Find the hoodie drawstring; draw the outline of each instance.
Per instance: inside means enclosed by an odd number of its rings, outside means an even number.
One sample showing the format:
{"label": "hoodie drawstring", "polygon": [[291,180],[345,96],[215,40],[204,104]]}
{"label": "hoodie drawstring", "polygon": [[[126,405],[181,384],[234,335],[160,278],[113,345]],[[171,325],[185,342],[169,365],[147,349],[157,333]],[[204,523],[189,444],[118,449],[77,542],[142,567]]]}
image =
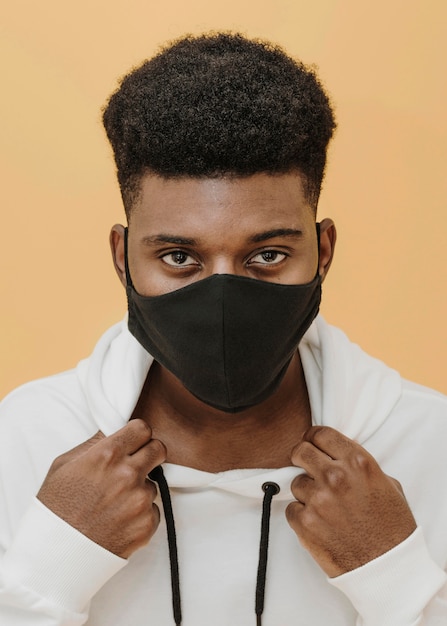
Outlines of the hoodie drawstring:
{"label": "hoodie drawstring", "polygon": [[[182,617],[177,546],[175,527],[169,488],[161,466],[157,466],[149,474],[149,478],[158,484],[162,501],[166,523],[170,564],[172,597],[173,615],[176,626],[181,626]],[[273,497],[280,492],[280,486],[273,482],[267,482],[262,485],[264,495],[262,509],[261,530],[255,601],[256,626],[262,626],[262,615],[264,608],[265,589],[269,538],[271,505]]]}
{"label": "hoodie drawstring", "polygon": [[156,466],[149,474],[149,478],[158,483],[166,522],[171,576],[172,601],[173,613],[174,619],[176,626],[181,626],[182,617],[181,608],[181,602],[177,546],[175,526],[169,489],[168,485],[161,466]]}
{"label": "hoodie drawstring", "polygon": [[262,622],[262,615],[264,608],[265,589],[269,538],[270,523],[271,503],[274,495],[278,494],[280,490],[280,486],[273,482],[267,482],[262,485],[264,496],[262,509],[261,530],[258,567],[255,600],[256,625],[261,626]]}

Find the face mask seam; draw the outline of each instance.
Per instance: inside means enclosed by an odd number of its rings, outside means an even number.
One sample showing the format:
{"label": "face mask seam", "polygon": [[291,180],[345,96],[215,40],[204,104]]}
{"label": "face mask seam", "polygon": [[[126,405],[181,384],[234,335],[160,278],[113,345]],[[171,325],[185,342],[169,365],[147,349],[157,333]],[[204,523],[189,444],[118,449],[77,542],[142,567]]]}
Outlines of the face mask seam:
{"label": "face mask seam", "polygon": [[231,406],[230,389],[229,391],[230,385],[227,376],[227,348],[226,344],[225,321],[225,296],[224,292],[225,290],[225,282],[223,282],[221,293],[222,315],[222,335],[224,350],[223,370],[225,383],[225,391],[226,393],[228,406]]}

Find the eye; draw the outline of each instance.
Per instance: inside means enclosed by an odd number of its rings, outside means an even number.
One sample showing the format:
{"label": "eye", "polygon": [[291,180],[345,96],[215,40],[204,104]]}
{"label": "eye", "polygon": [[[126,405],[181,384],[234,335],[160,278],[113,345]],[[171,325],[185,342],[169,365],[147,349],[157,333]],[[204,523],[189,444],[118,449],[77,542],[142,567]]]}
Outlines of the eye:
{"label": "eye", "polygon": [[265,265],[275,265],[279,263],[285,259],[287,255],[281,252],[273,250],[266,250],[257,254],[249,260],[249,264],[253,264],[253,263]]}
{"label": "eye", "polygon": [[168,265],[173,266],[187,267],[188,266],[197,265],[197,262],[188,254],[184,251],[180,250],[175,250],[161,257],[162,261]]}

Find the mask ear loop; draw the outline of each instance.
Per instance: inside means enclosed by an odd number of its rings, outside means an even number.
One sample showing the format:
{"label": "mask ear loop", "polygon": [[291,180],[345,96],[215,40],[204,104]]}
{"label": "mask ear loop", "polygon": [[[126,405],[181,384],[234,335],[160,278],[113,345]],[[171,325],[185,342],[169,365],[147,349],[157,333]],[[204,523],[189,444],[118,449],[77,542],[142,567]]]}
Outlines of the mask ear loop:
{"label": "mask ear loop", "polygon": [[128,263],[128,229],[129,228],[125,227],[124,232],[124,252],[125,270],[126,280],[127,286],[133,286],[132,280],[130,274]]}
{"label": "mask ear loop", "polygon": [[317,242],[318,256],[318,263],[317,267],[316,274],[319,275],[319,271],[320,253],[320,223],[316,221]]}

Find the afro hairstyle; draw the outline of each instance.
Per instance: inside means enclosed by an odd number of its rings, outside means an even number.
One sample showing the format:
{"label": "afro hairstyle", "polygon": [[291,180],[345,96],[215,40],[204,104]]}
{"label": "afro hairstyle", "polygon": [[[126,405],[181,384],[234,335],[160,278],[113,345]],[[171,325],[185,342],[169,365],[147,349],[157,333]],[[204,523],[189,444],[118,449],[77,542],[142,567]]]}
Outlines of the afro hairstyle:
{"label": "afro hairstyle", "polygon": [[279,47],[263,41],[248,39],[240,34],[211,33],[200,36],[187,36],[167,45],[158,54],[124,76],[103,109],[103,123],[114,152],[118,179],[126,212],[128,216],[140,190],[141,177],[148,171],[167,178],[198,177],[246,176],[261,172],[275,174],[298,170],[303,176],[308,201],[316,208],[324,174],[327,147],[336,126],[330,101],[313,69],[291,58]]}

